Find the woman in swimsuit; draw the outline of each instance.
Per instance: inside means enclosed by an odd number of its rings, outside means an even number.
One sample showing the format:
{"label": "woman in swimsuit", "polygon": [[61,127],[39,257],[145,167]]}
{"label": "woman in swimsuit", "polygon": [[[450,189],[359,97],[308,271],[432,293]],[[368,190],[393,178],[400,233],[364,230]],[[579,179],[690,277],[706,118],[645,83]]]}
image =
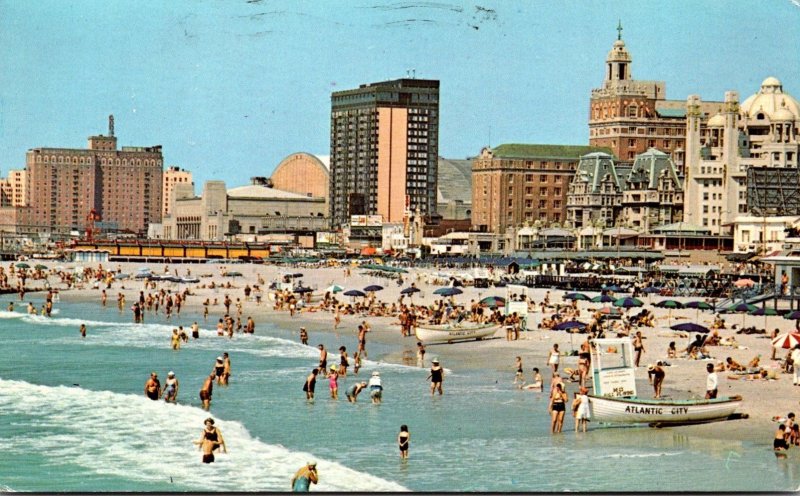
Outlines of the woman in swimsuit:
{"label": "woman in swimsuit", "polygon": [[437,389],[441,396],[443,393],[442,386],[443,378],[444,374],[443,369],[440,365],[438,360],[434,359],[432,362],[432,366],[430,370],[429,378],[431,382],[431,395],[433,396]]}
{"label": "woman in swimsuit", "polygon": [[335,365],[332,365],[330,371],[328,375],[330,391],[331,391],[331,399],[338,399],[338,379],[339,375],[336,369]]}
{"label": "woman in swimsuit", "polygon": [[164,400],[168,402],[176,403],[179,385],[179,383],[176,377],[174,372],[170,371],[167,378],[163,394]]}
{"label": "woman in swimsuit", "polygon": [[403,424],[400,428],[400,432],[398,436],[398,443],[400,454],[401,459],[407,459],[408,457],[409,442],[410,436],[407,425]]}
{"label": "woman in swimsuit", "polygon": [[340,365],[338,371],[339,376],[345,377],[346,375],[347,369],[349,365],[348,357],[345,346],[341,346],[339,349],[340,353]]}
{"label": "woman in swimsuit", "polygon": [[216,376],[218,384],[223,384],[223,379],[225,367],[224,366],[223,359],[220,355],[216,360],[214,368],[214,372]]}
{"label": "woman in swimsuit", "polygon": [[202,460],[203,463],[211,463],[215,461],[214,453],[221,445],[223,452],[227,454],[227,448],[223,437],[219,429],[214,426],[214,420],[208,417],[205,421],[205,427],[199,440],[193,442],[199,446],[203,453]]}
{"label": "woman in swimsuit", "polygon": [[566,407],[567,395],[563,388],[563,384],[559,383],[556,383],[551,394],[549,407],[548,409],[551,413],[551,433],[561,433]]}

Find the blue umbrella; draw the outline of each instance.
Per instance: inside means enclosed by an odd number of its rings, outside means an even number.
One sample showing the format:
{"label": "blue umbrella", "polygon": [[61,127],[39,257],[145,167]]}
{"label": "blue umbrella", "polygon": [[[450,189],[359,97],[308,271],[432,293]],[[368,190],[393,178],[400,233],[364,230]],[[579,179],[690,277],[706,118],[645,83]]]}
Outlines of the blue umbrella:
{"label": "blue umbrella", "polygon": [[622,288],[616,285],[611,285],[609,286],[605,286],[603,289],[607,291],[615,292],[619,292],[622,291]]}
{"label": "blue umbrella", "polygon": [[795,311],[788,313],[784,315],[784,318],[788,320],[796,320],[800,319],[800,310],[795,310]]}
{"label": "blue umbrella", "polygon": [[372,292],[379,291],[385,288],[379,285],[371,285],[364,288],[365,293],[366,292]]}
{"label": "blue umbrella", "polygon": [[464,293],[463,291],[457,288],[453,287],[443,287],[445,288],[440,288],[432,292],[437,295],[444,296],[452,296]]}
{"label": "blue umbrella", "polygon": [[568,322],[563,322],[553,327],[554,330],[564,330],[577,329],[581,329],[585,328],[587,324],[577,321],[566,321]]}
{"label": "blue umbrella", "polygon": [[648,294],[656,293],[660,293],[661,292],[661,288],[653,286],[650,286],[643,289],[642,292]]}
{"label": "blue umbrella", "polygon": [[363,297],[367,295],[363,292],[358,290],[349,290],[345,292],[342,294],[346,296],[357,297]]}
{"label": "blue umbrella", "polygon": [[605,303],[614,302],[615,300],[616,299],[606,294],[603,294],[592,298],[591,301],[597,303]]}
{"label": "blue umbrella", "polygon": [[709,329],[701,325],[693,323],[683,323],[677,324],[669,327],[674,330],[695,333],[707,333],[711,331]]}
{"label": "blue umbrella", "polygon": [[660,308],[667,308],[671,309],[678,308],[676,309],[684,308],[684,306],[681,302],[674,300],[666,299],[668,300],[663,300],[658,302],[653,305]]}
{"label": "blue umbrella", "polygon": [[303,293],[308,293],[313,291],[313,289],[308,287],[298,287],[293,290],[294,293],[305,294]]}
{"label": "blue umbrella", "polygon": [[421,290],[415,287],[409,287],[404,289],[400,292],[400,293],[404,295],[410,295],[414,293],[420,292]]}
{"label": "blue umbrella", "polygon": [[708,310],[713,309],[713,306],[703,301],[691,301],[683,305],[687,308],[694,308],[700,310]]}

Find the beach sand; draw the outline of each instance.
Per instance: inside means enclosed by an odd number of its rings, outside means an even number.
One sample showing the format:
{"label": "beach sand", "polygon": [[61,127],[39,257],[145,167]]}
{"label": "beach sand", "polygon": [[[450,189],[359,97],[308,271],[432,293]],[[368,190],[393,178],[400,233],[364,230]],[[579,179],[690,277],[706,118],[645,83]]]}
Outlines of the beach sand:
{"label": "beach sand", "polygon": [[[210,307],[208,322],[200,322],[202,328],[212,328],[225,311],[222,301],[227,292],[235,303],[237,297],[243,300],[243,322],[250,315],[255,321],[257,334],[259,323],[270,322],[289,331],[286,337],[299,340],[299,327],[306,327],[313,346],[317,332],[334,334],[336,341],[352,350],[356,348],[356,327],[365,319],[373,329],[367,336],[367,351],[374,342],[384,343],[394,349],[382,360],[404,364],[404,357],[416,356],[416,337],[401,337],[398,318],[343,315],[338,331],[333,330],[333,314],[329,312],[302,312],[292,317],[285,311],[274,311],[266,286],[285,272],[302,272],[304,285],[324,289],[334,283],[349,289],[362,289],[369,284],[378,284],[386,288],[376,294],[379,300],[390,303],[398,300],[401,290],[413,281],[423,291],[413,296],[413,303],[432,303],[437,297],[433,293],[445,280],[434,283],[431,269],[410,269],[401,287],[392,280],[367,274],[353,266],[348,278],[343,267],[321,268],[287,268],[268,265],[238,264],[170,264],[112,263],[104,264],[104,268],[135,274],[139,267],[149,266],[154,273],[164,273],[165,268],[182,276],[189,272],[202,280],[196,284],[158,283],[158,287],[178,291],[188,287],[192,294],[183,309],[202,316],[202,303],[206,298],[219,300],[219,305]],[[504,332],[498,332],[493,339],[427,346],[427,363],[435,355],[447,369],[479,368],[494,372],[499,381],[507,380],[509,389],[513,387],[515,356],[522,356],[526,378],[530,379],[531,369],[538,366],[545,380],[545,388],[549,387],[549,368],[546,362],[547,354],[555,342],[564,353],[578,348],[587,335],[536,329],[535,325],[544,315],[538,312],[529,314],[529,326],[534,327],[515,341],[506,341]],[[744,400],[739,412],[750,416],[746,419],[669,428],[686,435],[719,439],[734,439],[768,443],[771,439],[776,425],[771,418],[800,410],[800,387],[793,386],[791,374],[780,374],[778,380],[731,380],[727,372],[719,372],[719,396],[741,395]],[[644,337],[645,352],[637,372],[637,386],[639,397],[653,397],[652,387],[647,382],[647,365],[666,358],[668,343],[675,340],[678,350],[685,348],[691,337],[681,337],[669,328],[668,310],[651,307],[662,297],[645,295],[642,299],[657,317],[657,328],[640,328]],[[715,346],[709,348],[715,364],[728,356],[745,365],[756,355],[761,355],[761,366],[779,370],[779,364],[769,359],[771,351],[770,340],[762,335],[737,334],[732,325],[742,326],[742,315],[724,315],[728,328],[719,332],[723,338],[735,337],[740,347]],[[701,398],[705,395],[706,373],[704,360],[672,359],[665,369],[664,396],[675,399]],[[93,289],[89,283],[82,289],[67,289],[52,275],[49,280],[52,287],[60,289],[61,305],[73,301],[100,300],[100,289]],[[117,292],[126,294],[126,313],[144,286],[141,280],[114,281],[108,293],[108,306],[116,305]],[[464,287],[464,293],[455,297],[456,302],[468,305],[470,301],[493,295],[506,297],[506,288],[481,288]],[[265,282],[262,305],[257,306],[254,299],[245,302],[243,287],[256,284],[259,274]],[[549,290],[551,303],[562,302],[563,291],[540,288],[527,288],[528,297],[540,303]],[[795,322],[778,317],[767,317],[767,330],[778,328],[783,332],[793,330]],[[695,322],[695,309],[672,310],[671,323]],[[581,321],[589,322],[589,310],[601,305],[580,301]],[[745,316],[746,326],[764,327],[764,317]],[[577,356],[563,356],[560,371],[566,367],[577,368]],[[697,323],[710,326],[714,315],[700,311]],[[217,284],[231,282],[233,288],[205,288],[213,280]],[[180,316],[173,321],[187,328],[192,323]],[[224,270],[241,272],[242,277],[224,277]],[[567,382],[567,391],[570,396],[578,389],[577,384]],[[78,265],[59,262],[45,265],[72,267]],[[788,350],[778,350],[777,358],[783,358]],[[341,302],[351,300],[340,293],[337,297]],[[39,281],[29,281],[28,286],[37,286]],[[96,269],[99,264],[81,264]]]}

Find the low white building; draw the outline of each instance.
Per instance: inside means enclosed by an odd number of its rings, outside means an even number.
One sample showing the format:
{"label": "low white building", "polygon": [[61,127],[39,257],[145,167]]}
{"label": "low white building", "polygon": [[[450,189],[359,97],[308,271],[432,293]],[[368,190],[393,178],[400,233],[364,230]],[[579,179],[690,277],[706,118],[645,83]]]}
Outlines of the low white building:
{"label": "low white building", "polygon": [[430,240],[431,255],[442,255],[465,256],[470,254],[470,234],[467,232],[450,232],[438,238],[434,238]]}
{"label": "low white building", "polygon": [[786,239],[786,229],[800,222],[800,216],[775,216],[771,217],[749,216],[737,216],[734,225],[734,252],[760,252],[766,254],[782,250]]}

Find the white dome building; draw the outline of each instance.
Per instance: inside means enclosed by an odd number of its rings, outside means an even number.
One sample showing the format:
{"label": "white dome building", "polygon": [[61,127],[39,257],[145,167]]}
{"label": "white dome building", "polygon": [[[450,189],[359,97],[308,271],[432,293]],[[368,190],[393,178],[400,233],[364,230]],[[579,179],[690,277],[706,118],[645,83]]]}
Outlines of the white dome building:
{"label": "white dome building", "polygon": [[800,201],[791,202],[794,197],[800,198],[800,194],[783,186],[797,183],[800,151],[800,104],[796,98],[785,92],[781,81],[774,77],[766,77],[758,91],[739,104],[737,91],[726,92],[722,112],[708,119],[707,130],[701,130],[699,124],[700,98],[692,94],[687,101],[687,137],[684,221],[708,228],[714,234],[734,236],[734,251],[747,251],[762,234],[752,230],[751,216],[758,215],[762,226],[764,216],[778,218],[788,215],[800,215]]}

